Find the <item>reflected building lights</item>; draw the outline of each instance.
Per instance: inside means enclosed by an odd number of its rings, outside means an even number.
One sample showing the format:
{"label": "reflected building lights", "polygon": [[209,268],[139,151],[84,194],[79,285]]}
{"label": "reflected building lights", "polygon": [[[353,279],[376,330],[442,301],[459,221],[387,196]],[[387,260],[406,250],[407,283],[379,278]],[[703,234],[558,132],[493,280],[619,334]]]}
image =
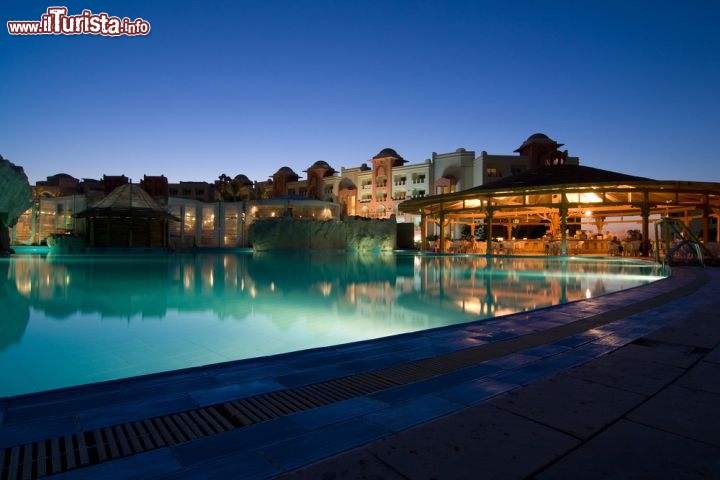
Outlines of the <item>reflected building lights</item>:
{"label": "reflected building lights", "polygon": [[[595,262],[569,262],[561,264],[544,258],[505,260],[502,265],[483,257],[439,257],[423,256],[382,258],[380,262],[368,262],[366,258],[352,259],[344,258],[336,264],[325,259],[319,264],[298,266],[284,258],[225,255],[221,258],[211,255],[160,262],[148,270],[147,260],[107,267],[89,262],[75,263],[58,260],[20,267],[8,279],[23,296],[71,303],[74,297],[86,295],[95,288],[113,292],[116,297],[147,298],[147,302],[133,300],[129,305],[138,310],[153,304],[148,293],[166,295],[168,309],[173,305],[219,305],[226,304],[229,300],[241,302],[249,298],[260,300],[252,308],[279,308],[276,294],[281,293],[283,309],[295,301],[303,307],[319,302],[325,312],[330,308],[351,312],[362,312],[369,319],[385,322],[441,322],[454,323],[549,306],[561,302],[592,298],[621,288],[662,278],[658,275],[646,276],[639,274],[639,265],[614,265]],[[105,306],[98,302],[96,308],[102,310]],[[242,296],[231,296],[242,291]]]}
{"label": "reflected building lights", "polygon": [[324,297],[329,297],[332,293],[332,284],[328,282],[323,282],[318,285],[318,286],[321,293]]}

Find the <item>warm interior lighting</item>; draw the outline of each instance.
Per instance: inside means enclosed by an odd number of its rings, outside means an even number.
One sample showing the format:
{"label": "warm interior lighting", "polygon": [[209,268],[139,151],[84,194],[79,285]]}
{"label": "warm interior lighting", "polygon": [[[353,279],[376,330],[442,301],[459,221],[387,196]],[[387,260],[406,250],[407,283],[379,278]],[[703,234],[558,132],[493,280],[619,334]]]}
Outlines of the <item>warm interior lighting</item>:
{"label": "warm interior lighting", "polygon": [[579,193],[565,193],[566,198],[569,203],[601,203],[603,199],[593,192],[577,194]]}

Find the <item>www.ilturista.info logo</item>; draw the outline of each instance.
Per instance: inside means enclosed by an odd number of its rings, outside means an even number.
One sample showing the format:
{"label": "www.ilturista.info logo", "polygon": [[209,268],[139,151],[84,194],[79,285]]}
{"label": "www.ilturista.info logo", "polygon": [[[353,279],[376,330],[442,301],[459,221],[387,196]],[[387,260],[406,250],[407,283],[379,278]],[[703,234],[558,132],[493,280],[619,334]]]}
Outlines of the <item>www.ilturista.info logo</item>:
{"label": "www.ilturista.info logo", "polygon": [[139,17],[132,21],[126,17],[121,19],[115,16],[110,16],[106,13],[93,14],[90,10],[84,9],[80,15],[67,15],[67,7],[49,7],[46,13],[42,15],[40,21],[7,21],[8,32],[12,35],[21,35],[64,34],[68,35],[81,34],[90,34],[111,36],[130,35],[147,35],[150,31],[150,23]]}

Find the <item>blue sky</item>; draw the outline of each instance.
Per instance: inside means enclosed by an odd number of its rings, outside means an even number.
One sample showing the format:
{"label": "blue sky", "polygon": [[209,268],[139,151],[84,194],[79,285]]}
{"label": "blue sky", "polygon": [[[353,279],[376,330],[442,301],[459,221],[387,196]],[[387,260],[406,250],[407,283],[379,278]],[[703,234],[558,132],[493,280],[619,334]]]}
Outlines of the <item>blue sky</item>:
{"label": "blue sky", "polygon": [[[582,164],[651,178],[720,182],[720,163],[717,156],[720,98],[720,3],[713,0],[667,1],[512,1],[446,0],[310,1],[294,0],[67,2],[9,1],[0,4],[3,25],[0,34],[0,155],[24,167],[31,183],[61,171],[82,179],[124,174],[137,183],[143,176],[164,174],[172,181],[213,181],[222,173],[264,180],[284,165],[300,173],[319,159],[336,168],[357,166],[389,146],[413,163],[459,148],[509,155],[530,135],[539,131],[562,143]],[[11,36],[6,31],[7,20],[39,20],[48,7],[58,4],[78,15],[85,9],[114,16],[146,19],[152,27],[149,36],[111,38],[92,35]]]}

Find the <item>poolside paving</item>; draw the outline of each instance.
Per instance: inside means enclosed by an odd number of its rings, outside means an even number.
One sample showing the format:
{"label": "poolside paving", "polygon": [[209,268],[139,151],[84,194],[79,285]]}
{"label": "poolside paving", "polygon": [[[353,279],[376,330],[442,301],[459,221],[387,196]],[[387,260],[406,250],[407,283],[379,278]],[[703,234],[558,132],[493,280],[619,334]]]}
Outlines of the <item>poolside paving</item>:
{"label": "poolside paving", "polygon": [[[720,269],[676,268],[671,277],[651,285],[565,305],[485,321],[373,341],[161,374],[0,400],[0,480],[39,476],[37,447],[66,445],[62,439],[109,435],[108,459],[91,459],[86,467],[79,460],[58,458],[55,478],[283,478],[287,479],[526,478],[720,478],[720,320]],[[257,420],[210,434],[186,419],[206,414],[205,408],[217,408],[238,401],[257,406]],[[128,434],[145,421],[174,418],[165,424],[186,432],[167,432],[167,441],[155,443]],[[281,411],[278,397],[294,405],[292,412]],[[49,458],[41,464],[50,474],[56,465]]]}

